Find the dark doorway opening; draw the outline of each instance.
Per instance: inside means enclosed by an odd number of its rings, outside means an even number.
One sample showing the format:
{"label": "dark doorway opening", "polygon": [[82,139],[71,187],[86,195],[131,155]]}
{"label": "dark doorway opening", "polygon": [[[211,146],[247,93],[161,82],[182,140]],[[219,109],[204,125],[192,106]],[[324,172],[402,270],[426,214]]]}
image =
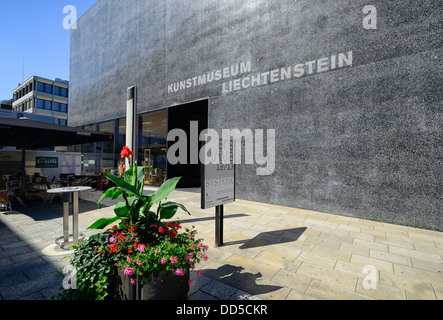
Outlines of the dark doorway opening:
{"label": "dark doorway opening", "polygon": [[[190,164],[191,152],[190,129],[190,125],[191,121],[197,121],[199,134],[202,131],[208,128],[208,100],[201,100],[169,108],[168,113],[168,131],[175,129],[182,129],[185,133],[186,131],[188,152],[187,157],[187,164],[180,164],[173,165],[168,162],[167,165],[167,178],[170,179],[178,176],[182,177],[177,187],[186,188],[197,187],[201,187],[200,175],[201,177],[200,162],[197,164]],[[167,141],[168,148],[176,142],[173,141]],[[204,143],[199,141],[199,146],[198,150],[200,150]]]}

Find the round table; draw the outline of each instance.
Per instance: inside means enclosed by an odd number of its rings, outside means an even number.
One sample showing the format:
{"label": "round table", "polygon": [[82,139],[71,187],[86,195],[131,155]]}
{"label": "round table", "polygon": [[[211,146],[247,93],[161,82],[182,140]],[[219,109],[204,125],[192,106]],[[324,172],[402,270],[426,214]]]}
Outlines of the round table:
{"label": "round table", "polygon": [[[79,234],[78,219],[78,196],[79,192],[86,191],[92,189],[91,187],[81,186],[76,187],[67,187],[52,189],[46,191],[51,194],[56,193],[61,193],[63,196],[63,236],[56,239],[55,241],[58,246],[63,250],[70,250],[71,245],[77,243],[81,240],[84,239],[84,235]],[[73,222],[73,233],[69,235],[69,228],[68,224],[70,208],[69,205],[72,199],[72,205]],[[63,242],[59,241],[63,240]]]}

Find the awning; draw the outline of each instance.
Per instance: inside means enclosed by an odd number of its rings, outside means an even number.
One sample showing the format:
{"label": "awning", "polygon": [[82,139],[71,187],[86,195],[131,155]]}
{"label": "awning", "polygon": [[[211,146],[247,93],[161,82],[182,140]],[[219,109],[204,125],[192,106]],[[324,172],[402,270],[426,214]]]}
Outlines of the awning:
{"label": "awning", "polygon": [[0,146],[14,146],[18,149],[26,149],[43,148],[59,146],[69,146],[94,142],[107,141],[113,141],[114,137],[112,134],[89,131],[78,128],[63,126],[55,124],[34,121],[26,119],[0,118]]}

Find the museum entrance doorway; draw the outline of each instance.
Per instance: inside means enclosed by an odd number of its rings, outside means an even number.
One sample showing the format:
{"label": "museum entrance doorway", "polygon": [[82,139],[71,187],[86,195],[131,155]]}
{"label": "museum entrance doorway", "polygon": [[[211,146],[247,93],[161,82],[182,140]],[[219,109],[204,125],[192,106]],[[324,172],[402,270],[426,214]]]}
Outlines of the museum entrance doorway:
{"label": "museum entrance doorway", "polygon": [[[187,160],[186,164],[180,163],[174,165],[167,161],[167,179],[180,176],[181,178],[177,187],[185,188],[200,187],[201,183],[200,179],[201,173],[201,165],[199,160],[197,164],[191,164],[191,156],[195,159],[196,154],[191,154],[191,151],[195,153],[195,148],[191,148],[191,128],[190,124],[193,120],[198,122],[198,135],[202,131],[208,128],[208,109],[209,101],[206,99],[171,107],[168,110],[168,132],[174,129],[181,129],[186,133],[187,141]],[[175,141],[167,141],[168,148],[176,143]],[[198,149],[199,151],[205,142],[198,141]]]}

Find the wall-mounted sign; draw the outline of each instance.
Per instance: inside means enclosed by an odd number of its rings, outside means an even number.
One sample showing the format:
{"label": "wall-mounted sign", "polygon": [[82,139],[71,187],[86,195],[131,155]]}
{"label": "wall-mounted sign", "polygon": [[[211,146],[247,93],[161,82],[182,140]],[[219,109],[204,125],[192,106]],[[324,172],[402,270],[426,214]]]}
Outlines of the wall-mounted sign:
{"label": "wall-mounted sign", "polygon": [[38,168],[58,168],[58,157],[36,157],[35,163],[35,167]]}
{"label": "wall-mounted sign", "polygon": [[[235,201],[235,168],[233,159],[234,149],[232,138],[228,139],[219,138],[219,151],[218,155],[211,155],[219,159],[218,161],[214,161],[208,164],[203,165],[201,196],[201,205],[202,209],[205,209],[218,206]],[[204,150],[205,154],[207,155],[207,150]]]}

